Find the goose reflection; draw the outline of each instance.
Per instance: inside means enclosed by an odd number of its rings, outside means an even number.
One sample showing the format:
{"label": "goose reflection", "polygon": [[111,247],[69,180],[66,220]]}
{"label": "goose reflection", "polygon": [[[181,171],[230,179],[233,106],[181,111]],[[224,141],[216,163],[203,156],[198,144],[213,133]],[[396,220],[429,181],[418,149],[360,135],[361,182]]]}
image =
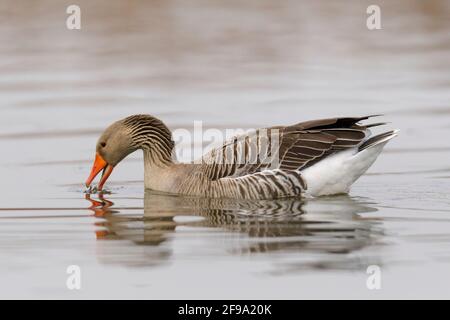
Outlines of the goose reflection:
{"label": "goose reflection", "polygon": [[[95,199],[85,196],[91,203],[90,208],[101,221],[95,224],[103,230],[97,232],[97,239],[102,240],[114,239],[119,240],[129,240],[125,245],[104,247],[101,256],[102,262],[116,262],[128,265],[158,265],[173,259],[196,256],[267,254],[272,253],[301,255],[311,253],[329,257],[352,252],[369,245],[383,233],[376,220],[361,218],[362,213],[377,211],[376,207],[370,207],[368,199],[353,198],[346,195],[317,199],[289,199],[264,201],[183,197],[157,193],[152,191],[146,191],[143,208],[121,208],[114,206],[113,202],[100,195]],[[175,246],[178,253],[173,253]],[[324,267],[320,263],[316,266]]]}

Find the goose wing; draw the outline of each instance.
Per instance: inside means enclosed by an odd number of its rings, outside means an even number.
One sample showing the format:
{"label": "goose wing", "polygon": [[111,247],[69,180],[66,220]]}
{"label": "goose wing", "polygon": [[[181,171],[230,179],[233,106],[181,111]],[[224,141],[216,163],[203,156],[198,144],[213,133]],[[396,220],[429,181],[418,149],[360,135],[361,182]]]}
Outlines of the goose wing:
{"label": "goose wing", "polygon": [[[357,123],[373,116],[364,117],[330,118],[298,123],[294,125],[274,127],[256,130],[246,134],[234,137],[218,148],[212,150],[202,157],[202,172],[211,180],[216,180],[224,178],[242,178],[268,170],[273,170],[289,172],[302,170],[336,152],[360,145],[370,134],[368,128],[377,125],[382,125],[379,123],[365,126]],[[257,178],[266,177],[258,174]]]}

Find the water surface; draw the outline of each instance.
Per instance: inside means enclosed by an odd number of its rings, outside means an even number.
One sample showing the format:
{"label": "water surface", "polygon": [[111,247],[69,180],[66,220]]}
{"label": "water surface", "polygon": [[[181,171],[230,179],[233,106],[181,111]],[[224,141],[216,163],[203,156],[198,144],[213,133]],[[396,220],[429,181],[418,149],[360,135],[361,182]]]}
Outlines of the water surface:
{"label": "water surface", "polygon": [[[382,30],[370,31],[365,27],[367,1],[348,1],[344,4],[325,1],[137,1],[77,1],[82,10],[82,31],[72,31],[65,29],[65,4],[49,0],[34,2],[5,0],[0,6],[0,115],[0,298],[417,298],[450,298],[450,140],[450,7],[448,1],[378,1],[382,9]],[[133,154],[115,170],[107,187],[111,194],[86,196],[82,183],[88,175],[98,134],[111,122],[133,113],[150,113],[164,120],[170,128],[193,129],[193,121],[202,121],[205,128],[249,128],[292,123],[313,118],[384,113],[389,128],[401,128],[401,135],[390,143],[373,167],[354,186],[349,195],[316,199],[251,202],[186,198],[143,191],[142,154]],[[367,290],[367,266],[379,265],[382,272],[382,290]],[[67,290],[67,266],[78,265],[82,271],[82,290]]]}

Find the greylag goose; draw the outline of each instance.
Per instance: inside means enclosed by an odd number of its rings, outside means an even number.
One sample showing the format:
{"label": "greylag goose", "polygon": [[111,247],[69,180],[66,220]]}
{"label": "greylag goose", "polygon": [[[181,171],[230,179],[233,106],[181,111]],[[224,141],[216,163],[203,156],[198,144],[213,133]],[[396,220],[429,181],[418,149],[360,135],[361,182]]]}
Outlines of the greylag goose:
{"label": "greylag goose", "polygon": [[[163,122],[151,115],[133,115],[114,123],[105,130],[97,142],[95,161],[85,186],[90,188],[95,177],[103,171],[97,190],[101,191],[108,178],[118,163],[131,153],[139,149],[143,149],[144,161],[144,184],[147,189],[183,195],[217,198],[262,199],[271,199],[304,196],[317,196],[347,193],[352,185],[374,162],[387,142],[397,135],[398,130],[390,131],[371,137],[370,128],[384,123],[361,124],[360,121],[366,120],[373,116],[322,119],[309,121],[287,126],[272,127],[233,137],[221,146],[207,153],[198,161],[191,163],[177,163],[174,154],[174,143],[171,132]],[[266,157],[261,156],[263,148]]]}

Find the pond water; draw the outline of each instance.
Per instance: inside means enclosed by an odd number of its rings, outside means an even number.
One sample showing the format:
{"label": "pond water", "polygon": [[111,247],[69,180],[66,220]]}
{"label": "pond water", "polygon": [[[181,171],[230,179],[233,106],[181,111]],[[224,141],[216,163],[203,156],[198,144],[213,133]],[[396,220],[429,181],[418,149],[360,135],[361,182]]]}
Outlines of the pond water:
{"label": "pond water", "polygon": [[[341,3],[326,1],[199,1],[76,1],[82,11],[82,30],[66,29],[66,4],[48,0],[36,2],[5,0],[0,5],[0,151],[0,298],[136,298],[140,299],[189,298],[450,298],[450,53],[450,3],[446,1],[377,1],[382,11],[382,30],[366,29],[366,9],[373,1],[358,0]],[[187,198],[144,191],[142,154],[133,154],[117,167],[107,185],[110,194],[86,196],[83,184],[89,172],[98,136],[109,123],[134,113],[149,113],[161,118],[171,129],[184,128],[193,131],[194,121],[202,121],[204,128],[255,128],[334,116],[356,116],[383,113],[381,120],[392,122],[386,127],[402,129],[368,172],[355,184],[349,195],[312,199],[257,202]],[[81,290],[69,290],[66,285],[69,265],[79,265],[81,272]],[[381,271],[381,290],[367,289],[367,267],[377,264]]]}

